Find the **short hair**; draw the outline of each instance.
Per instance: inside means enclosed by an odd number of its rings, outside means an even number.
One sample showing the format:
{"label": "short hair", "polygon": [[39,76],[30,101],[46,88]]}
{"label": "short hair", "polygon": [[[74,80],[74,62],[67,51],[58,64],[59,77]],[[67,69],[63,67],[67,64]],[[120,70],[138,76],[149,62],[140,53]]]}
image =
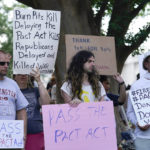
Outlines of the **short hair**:
{"label": "short hair", "polygon": [[103,82],[108,80],[108,77],[105,75],[100,75],[100,82],[103,83]]}
{"label": "short hair", "polygon": [[149,61],[148,60],[150,57],[150,55],[149,55],[145,57],[142,64],[143,65],[143,69],[146,70],[148,69],[145,67],[145,63]]}

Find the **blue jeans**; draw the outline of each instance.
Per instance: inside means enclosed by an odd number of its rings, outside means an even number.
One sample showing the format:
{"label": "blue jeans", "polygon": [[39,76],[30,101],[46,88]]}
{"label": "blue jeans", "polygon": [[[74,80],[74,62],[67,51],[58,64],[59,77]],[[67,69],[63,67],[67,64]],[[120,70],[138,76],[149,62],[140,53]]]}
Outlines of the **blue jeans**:
{"label": "blue jeans", "polygon": [[136,150],[150,150],[150,139],[136,138],[134,142]]}

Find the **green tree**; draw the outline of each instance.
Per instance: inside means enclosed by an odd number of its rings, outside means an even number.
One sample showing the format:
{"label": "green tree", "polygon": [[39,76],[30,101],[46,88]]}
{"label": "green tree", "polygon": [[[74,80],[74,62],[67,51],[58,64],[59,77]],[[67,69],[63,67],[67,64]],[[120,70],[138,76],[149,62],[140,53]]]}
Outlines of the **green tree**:
{"label": "green tree", "polygon": [[12,54],[12,39],[13,35],[12,28],[12,21],[8,21],[11,19],[8,18],[9,14],[9,13],[13,8],[8,7],[2,3],[4,2],[2,0],[1,4],[0,19],[0,39],[1,43],[0,44],[0,48]]}
{"label": "green tree", "polygon": [[[12,22],[10,18],[7,16],[9,16],[9,12],[14,8],[7,7],[3,2],[4,1],[1,1],[1,5],[0,8],[1,6],[0,17],[0,28],[1,26],[0,31],[0,49],[1,49],[11,54],[12,55],[13,39],[13,35]],[[8,73],[8,76],[11,76],[12,72],[12,69],[10,69]],[[12,62],[10,65],[10,68],[12,68]]]}
{"label": "green tree", "polygon": [[[13,50],[13,30],[12,21],[12,17],[9,16],[12,16],[13,9],[16,7],[25,7],[25,5],[17,3],[12,5],[13,6],[8,7],[5,3],[4,5],[4,0],[0,0],[0,49],[1,49],[11,54],[12,56]],[[13,76],[12,75],[12,62],[11,60],[10,68],[8,74],[9,77]]]}
{"label": "green tree", "polygon": [[[150,2],[149,0],[17,0],[20,2],[35,9],[53,10],[57,10],[61,11],[61,30],[59,46],[55,68],[57,80],[57,88],[59,92],[61,84],[64,79],[65,74],[66,70],[66,64],[64,63],[66,59],[65,40],[65,34],[73,34],[94,35],[98,35],[114,36],[115,38],[116,51],[117,67],[120,73],[122,69],[126,59],[133,51],[138,49],[143,42],[148,38],[150,31],[150,24],[145,24],[139,31],[139,32],[134,35],[132,33],[128,33],[129,27],[132,21],[137,16],[144,12],[145,8]],[[108,29],[105,34],[102,30],[102,20],[106,15],[110,15],[110,20],[108,25]],[[113,82],[113,90],[116,91],[116,86]],[[94,6],[97,10],[95,14],[93,10]],[[59,102],[62,103],[62,99],[59,97]],[[117,119],[117,124],[121,123]],[[120,132],[118,127],[116,130]],[[58,91],[58,96],[61,96]],[[118,139],[120,139],[119,137],[118,135]],[[121,134],[116,134],[119,135]]]}
{"label": "green tree", "polygon": [[[149,3],[149,0],[57,0],[59,1],[53,0],[27,0],[21,1],[23,0],[18,0],[18,1],[27,5],[35,9],[56,10],[60,10],[62,15],[61,24],[61,33],[58,53],[56,63],[56,67],[55,67],[57,78],[58,88],[60,88],[61,83],[64,78],[66,70],[65,69],[66,67],[64,62],[66,53],[65,48],[65,41],[64,34],[74,34],[95,35],[99,35],[114,36],[115,38],[116,51],[117,65],[118,71],[121,72],[123,66],[126,59],[133,51],[138,49],[142,43],[146,40],[150,32],[150,25],[148,24],[143,27],[137,34],[133,35],[132,33],[128,33],[129,26],[134,18],[144,11],[146,7]],[[108,27],[108,31],[105,33],[101,30],[103,18],[107,15],[111,16]],[[95,14],[93,10],[94,6],[97,10]]]}

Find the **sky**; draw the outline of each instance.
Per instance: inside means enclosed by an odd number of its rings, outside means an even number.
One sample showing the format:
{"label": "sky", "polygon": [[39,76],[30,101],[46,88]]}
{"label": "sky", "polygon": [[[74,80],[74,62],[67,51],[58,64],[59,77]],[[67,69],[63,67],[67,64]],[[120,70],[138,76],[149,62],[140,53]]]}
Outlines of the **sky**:
{"label": "sky", "polygon": [[6,5],[7,3],[7,6],[11,6],[15,3],[19,3],[15,0],[3,0]]}

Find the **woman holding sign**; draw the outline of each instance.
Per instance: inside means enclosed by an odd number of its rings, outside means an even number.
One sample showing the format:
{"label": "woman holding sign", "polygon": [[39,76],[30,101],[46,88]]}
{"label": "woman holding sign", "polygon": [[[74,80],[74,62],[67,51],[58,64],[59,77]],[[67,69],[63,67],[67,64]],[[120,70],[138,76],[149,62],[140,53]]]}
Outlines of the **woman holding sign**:
{"label": "woman holding sign", "polygon": [[66,82],[62,85],[61,90],[62,97],[63,97],[65,102],[68,103],[72,106],[76,106],[82,102],[102,101],[104,100],[104,97],[106,94],[102,84],[99,81],[99,77],[97,72],[95,68],[95,58],[93,53],[89,51],[84,50],[79,52],[72,58],[72,62],[70,64],[67,74]]}
{"label": "woman holding sign", "polygon": [[50,102],[50,97],[48,93],[40,79],[40,74],[38,68],[37,70],[33,70],[33,71],[31,74],[35,79],[38,85],[38,88],[34,88],[30,83],[31,83],[29,80],[29,75],[23,74],[14,75],[14,78],[18,84],[22,92],[26,98],[28,100],[29,104],[27,108],[27,116],[28,120],[27,125],[27,138],[26,143],[25,150],[44,150],[44,143],[43,128],[42,117],[40,112],[41,106],[42,105],[49,104]]}

